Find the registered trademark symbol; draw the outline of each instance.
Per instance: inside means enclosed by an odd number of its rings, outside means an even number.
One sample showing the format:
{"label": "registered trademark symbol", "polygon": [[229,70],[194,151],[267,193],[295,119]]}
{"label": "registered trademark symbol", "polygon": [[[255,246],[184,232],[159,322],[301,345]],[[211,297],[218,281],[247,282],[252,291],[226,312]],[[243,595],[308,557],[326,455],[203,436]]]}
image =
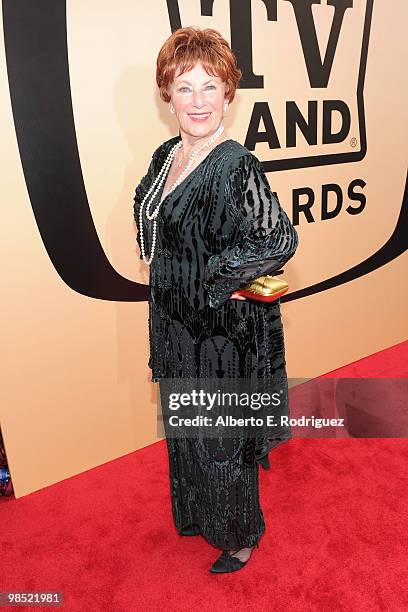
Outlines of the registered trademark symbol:
{"label": "registered trademark symbol", "polygon": [[351,137],[350,144],[352,148],[353,146],[353,148],[357,146],[357,140],[354,136],[352,139]]}

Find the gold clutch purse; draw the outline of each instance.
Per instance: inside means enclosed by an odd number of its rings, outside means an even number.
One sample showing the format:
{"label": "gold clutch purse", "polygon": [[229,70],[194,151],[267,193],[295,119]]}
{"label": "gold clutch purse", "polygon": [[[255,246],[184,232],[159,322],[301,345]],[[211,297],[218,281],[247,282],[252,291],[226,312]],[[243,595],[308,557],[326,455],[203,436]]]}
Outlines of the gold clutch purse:
{"label": "gold clutch purse", "polygon": [[282,296],[287,291],[289,287],[286,281],[275,276],[267,275],[256,278],[247,285],[236,291],[236,293],[249,299],[253,299],[268,302],[275,300]]}

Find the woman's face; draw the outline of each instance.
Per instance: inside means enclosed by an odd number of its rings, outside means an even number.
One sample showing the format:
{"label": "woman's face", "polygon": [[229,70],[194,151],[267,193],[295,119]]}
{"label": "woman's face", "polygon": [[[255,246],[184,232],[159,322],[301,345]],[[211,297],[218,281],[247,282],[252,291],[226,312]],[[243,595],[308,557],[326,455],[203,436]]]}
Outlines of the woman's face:
{"label": "woman's face", "polygon": [[212,76],[207,73],[199,61],[193,69],[180,75],[178,69],[169,91],[173,107],[180,126],[180,131],[195,138],[204,138],[214,132],[221,123],[224,111],[225,95],[225,83],[217,76]]}

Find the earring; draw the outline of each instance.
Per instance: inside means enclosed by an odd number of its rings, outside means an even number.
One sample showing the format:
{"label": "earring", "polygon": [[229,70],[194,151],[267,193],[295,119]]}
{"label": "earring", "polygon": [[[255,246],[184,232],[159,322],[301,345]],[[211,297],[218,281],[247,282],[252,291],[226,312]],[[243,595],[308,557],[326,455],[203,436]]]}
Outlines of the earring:
{"label": "earring", "polygon": [[226,101],[224,104],[224,112],[227,110],[228,104]]}
{"label": "earring", "polygon": [[170,104],[170,111],[173,115],[175,111],[173,106]]}

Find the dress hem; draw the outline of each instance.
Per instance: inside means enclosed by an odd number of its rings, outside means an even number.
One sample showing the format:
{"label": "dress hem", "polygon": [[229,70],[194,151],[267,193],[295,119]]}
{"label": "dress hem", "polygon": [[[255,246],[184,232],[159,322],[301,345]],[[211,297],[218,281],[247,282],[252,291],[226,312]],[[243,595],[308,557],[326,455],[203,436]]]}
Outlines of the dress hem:
{"label": "dress hem", "polygon": [[[233,543],[229,542],[227,545],[225,542],[225,537],[221,533],[219,537],[214,537],[207,535],[201,531],[196,534],[203,536],[206,541],[210,544],[214,546],[223,550],[235,551],[244,548],[251,548],[257,545],[264,534],[266,530],[265,522],[263,521],[262,527],[258,533],[248,538],[241,540],[236,539]],[[181,530],[176,527],[176,531],[180,536],[184,537]],[[200,523],[196,523],[199,528],[201,529]]]}

